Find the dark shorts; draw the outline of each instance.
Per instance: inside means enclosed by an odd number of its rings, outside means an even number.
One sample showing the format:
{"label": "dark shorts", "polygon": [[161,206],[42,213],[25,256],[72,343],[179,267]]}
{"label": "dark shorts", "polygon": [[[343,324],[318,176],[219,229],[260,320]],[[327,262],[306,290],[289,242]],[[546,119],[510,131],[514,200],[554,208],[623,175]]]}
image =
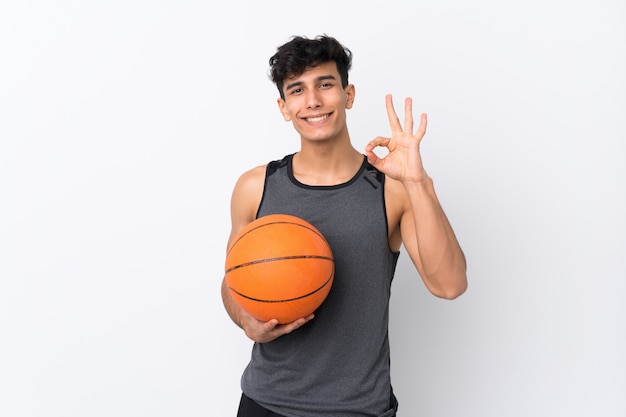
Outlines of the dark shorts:
{"label": "dark shorts", "polygon": [[[263,407],[242,393],[242,395],[239,406],[237,417],[285,417],[281,415],[268,410]],[[398,407],[398,402],[392,390],[390,401],[391,409],[382,416],[395,417]]]}
{"label": "dark shorts", "polygon": [[261,406],[257,403],[248,397],[244,393],[242,395],[239,406],[237,417],[285,417],[281,415],[268,410]]}

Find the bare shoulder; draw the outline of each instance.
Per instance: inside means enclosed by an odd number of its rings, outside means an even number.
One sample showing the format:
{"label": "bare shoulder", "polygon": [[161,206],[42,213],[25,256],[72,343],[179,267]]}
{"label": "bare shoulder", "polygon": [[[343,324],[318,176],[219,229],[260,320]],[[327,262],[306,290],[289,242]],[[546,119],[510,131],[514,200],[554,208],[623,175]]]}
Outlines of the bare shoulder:
{"label": "bare shoulder", "polygon": [[385,198],[388,215],[390,215],[399,222],[400,218],[405,211],[410,208],[407,192],[403,184],[399,181],[386,177],[385,182]]}
{"label": "bare shoulder", "polygon": [[399,250],[402,240],[400,226],[401,221],[407,210],[411,210],[406,190],[402,183],[399,181],[386,177],[385,182],[385,201],[388,224],[390,248],[395,251]]}
{"label": "bare shoulder", "polygon": [[262,165],[253,168],[243,173],[238,179],[235,185],[232,193],[230,205],[231,217],[231,234],[229,240],[229,245],[234,235],[246,225],[255,219],[263,194],[266,165]]}
{"label": "bare shoulder", "polygon": [[241,174],[236,183],[234,192],[254,193],[260,189],[261,193],[263,188],[265,178],[265,174],[267,165],[259,165]]}

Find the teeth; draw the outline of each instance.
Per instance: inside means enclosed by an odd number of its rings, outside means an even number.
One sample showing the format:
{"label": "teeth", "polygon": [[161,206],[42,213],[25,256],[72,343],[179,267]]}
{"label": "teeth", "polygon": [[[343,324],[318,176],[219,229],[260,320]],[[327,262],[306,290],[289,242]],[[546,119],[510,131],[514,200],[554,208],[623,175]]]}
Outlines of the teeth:
{"label": "teeth", "polygon": [[309,122],[318,122],[323,120],[327,118],[329,116],[327,115],[323,115],[325,116],[322,116],[307,118],[308,123]]}

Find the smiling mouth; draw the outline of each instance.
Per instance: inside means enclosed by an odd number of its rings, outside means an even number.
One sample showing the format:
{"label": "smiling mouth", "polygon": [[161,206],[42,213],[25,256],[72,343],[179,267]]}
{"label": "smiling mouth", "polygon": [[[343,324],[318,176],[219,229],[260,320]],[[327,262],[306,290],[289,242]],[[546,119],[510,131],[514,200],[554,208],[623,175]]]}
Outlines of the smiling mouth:
{"label": "smiling mouth", "polygon": [[318,122],[322,121],[326,119],[331,116],[328,114],[324,115],[312,117],[309,117],[305,118],[306,121],[312,123]]}

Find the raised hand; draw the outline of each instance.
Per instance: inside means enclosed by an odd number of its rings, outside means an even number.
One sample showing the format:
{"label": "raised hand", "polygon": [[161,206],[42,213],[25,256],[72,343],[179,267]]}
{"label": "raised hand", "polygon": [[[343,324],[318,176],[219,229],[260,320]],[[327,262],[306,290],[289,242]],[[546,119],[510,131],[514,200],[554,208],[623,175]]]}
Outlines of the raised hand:
{"label": "raised hand", "polygon": [[[412,99],[409,97],[405,99],[405,107],[404,126],[402,126],[395,111],[391,94],[386,94],[386,108],[391,130],[391,137],[385,137],[379,136],[368,143],[365,150],[369,163],[390,177],[403,182],[419,182],[424,180],[427,176],[422,163],[419,145],[426,132],[427,120],[427,115],[422,113],[417,131],[413,134],[414,122],[412,112]],[[386,147],[389,153],[381,159],[374,151],[376,147]]]}

